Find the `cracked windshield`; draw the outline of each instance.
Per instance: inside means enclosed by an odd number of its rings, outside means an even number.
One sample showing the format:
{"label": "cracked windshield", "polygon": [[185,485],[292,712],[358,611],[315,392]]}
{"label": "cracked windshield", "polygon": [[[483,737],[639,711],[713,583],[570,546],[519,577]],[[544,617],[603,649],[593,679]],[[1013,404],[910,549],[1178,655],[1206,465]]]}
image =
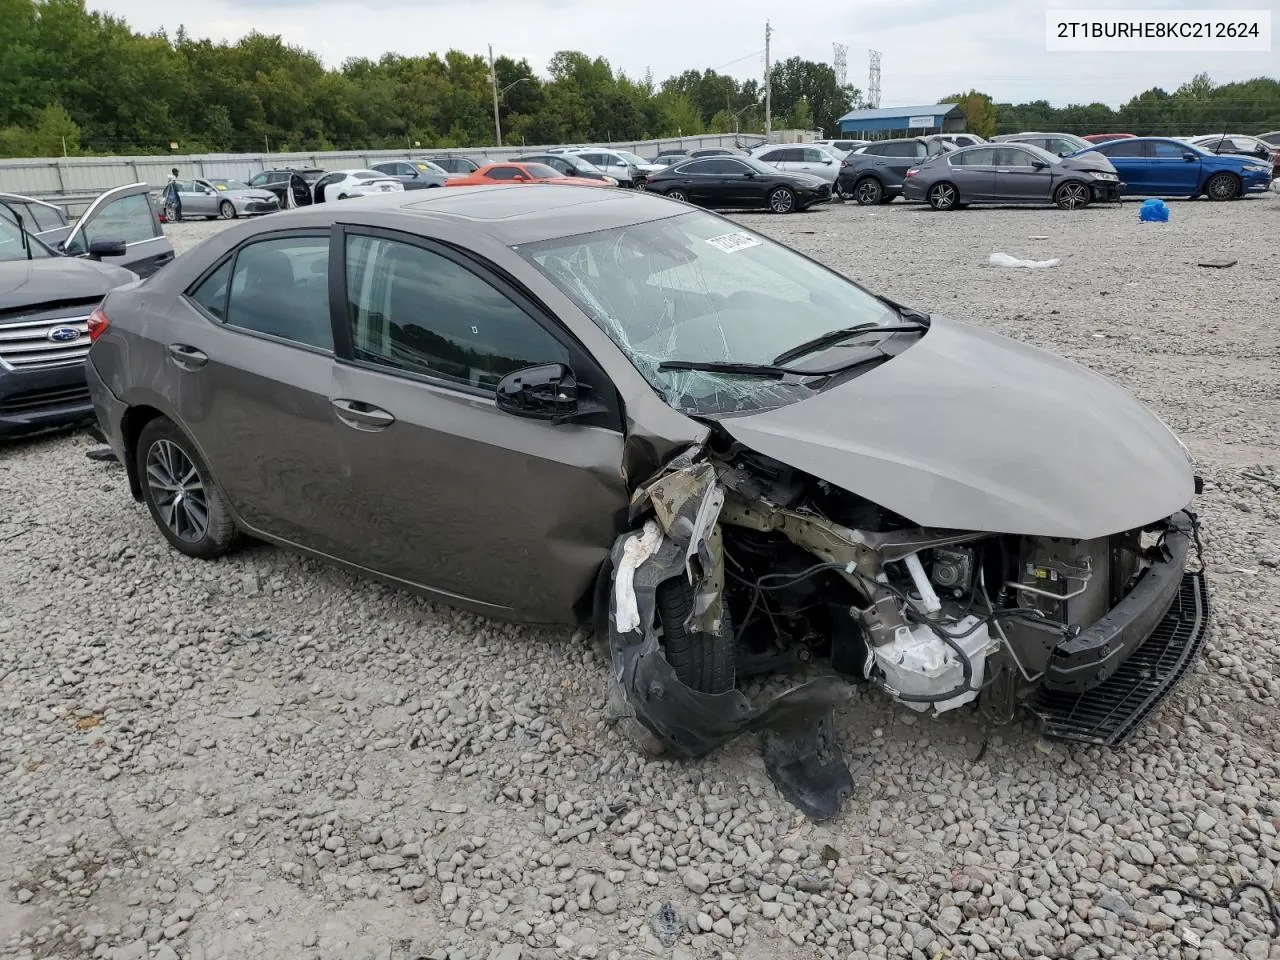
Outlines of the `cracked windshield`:
{"label": "cracked windshield", "polygon": [[[608,334],[670,405],[686,413],[721,414],[775,407],[803,399],[828,381],[829,351],[816,351],[784,366],[773,366],[785,352],[822,335],[856,326],[882,326],[901,322],[894,310],[850,282],[789,249],[714,215],[693,212],[656,221],[520,246],[516,249],[552,280]],[[663,368],[670,363],[756,365],[777,372]],[[857,350],[875,349],[875,340],[857,340]],[[848,361],[848,349],[840,350],[840,362]]]}

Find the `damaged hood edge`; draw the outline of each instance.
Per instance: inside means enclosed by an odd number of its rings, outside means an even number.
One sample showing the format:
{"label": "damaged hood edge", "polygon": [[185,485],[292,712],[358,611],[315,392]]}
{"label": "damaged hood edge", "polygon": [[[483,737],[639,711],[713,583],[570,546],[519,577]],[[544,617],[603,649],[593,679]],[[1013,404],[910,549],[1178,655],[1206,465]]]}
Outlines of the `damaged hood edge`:
{"label": "damaged hood edge", "polygon": [[756,413],[721,418],[720,424],[734,439],[759,452],[865,498],[926,527],[1083,539],[1105,536],[1154,522],[1187,506],[1194,494],[1194,475],[1183,446],[1167,427],[1118,384],[1054,354],[959,322],[935,317],[930,332],[896,358],[865,374],[799,402]]}

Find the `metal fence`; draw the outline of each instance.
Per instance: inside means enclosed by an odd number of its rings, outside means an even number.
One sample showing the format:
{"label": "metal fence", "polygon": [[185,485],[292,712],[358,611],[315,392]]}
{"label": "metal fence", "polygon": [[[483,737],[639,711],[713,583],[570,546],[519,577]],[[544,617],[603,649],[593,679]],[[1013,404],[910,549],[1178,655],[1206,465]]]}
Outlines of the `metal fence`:
{"label": "metal fence", "polygon": [[[265,169],[276,167],[315,167],[330,170],[366,167],[381,160],[419,158],[462,154],[482,161],[496,161],[546,150],[545,146],[525,146],[438,150],[422,149],[245,154],[221,154],[123,157],[79,157],[44,159],[0,159],[0,191],[56,200],[70,207],[72,212],[101,191],[126,183],[145,182],[158,189],[164,185],[170,170],[176,166],[183,178],[225,177],[246,180]],[[614,142],[606,145],[651,158],[663,150],[677,149],[692,150],[717,147],[752,146],[765,141],[762,136],[751,134],[720,134],[641,141]],[[816,137],[816,131],[787,131],[775,131],[770,139],[779,142],[795,142]]]}

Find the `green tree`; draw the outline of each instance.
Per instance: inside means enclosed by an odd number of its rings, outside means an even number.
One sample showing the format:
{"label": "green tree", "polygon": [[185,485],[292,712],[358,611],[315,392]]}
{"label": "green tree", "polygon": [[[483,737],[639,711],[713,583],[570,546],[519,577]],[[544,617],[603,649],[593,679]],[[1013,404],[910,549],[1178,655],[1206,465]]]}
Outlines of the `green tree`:
{"label": "green tree", "polygon": [[940,99],[939,103],[956,103],[965,113],[967,130],[983,137],[989,137],[995,134],[998,126],[998,111],[991,98],[987,95],[975,90]]}
{"label": "green tree", "polygon": [[830,65],[793,57],[777,64],[772,70],[772,111],[775,117],[792,118],[803,100],[807,101],[808,113],[811,121],[805,129],[819,129],[828,134],[838,132],[838,119],[859,104],[860,92],[850,85],[840,86]]}

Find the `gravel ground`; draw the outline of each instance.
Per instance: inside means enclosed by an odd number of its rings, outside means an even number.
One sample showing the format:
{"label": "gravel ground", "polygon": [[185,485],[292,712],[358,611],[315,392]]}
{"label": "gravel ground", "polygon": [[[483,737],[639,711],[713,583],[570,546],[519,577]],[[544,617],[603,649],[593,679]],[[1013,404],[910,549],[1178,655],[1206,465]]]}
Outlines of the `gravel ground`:
{"label": "gravel ground", "polygon": [[[615,958],[1073,957],[1280,958],[1257,893],[1226,910],[1150,889],[1163,882],[1220,898],[1243,880],[1275,888],[1280,851],[1280,605],[1280,392],[1275,373],[1280,347],[1280,196],[1230,203],[1174,202],[1169,224],[1140,224],[1135,205],[1078,212],[1008,209],[935,214],[918,207],[831,207],[803,215],[741,217],[900,300],[1048,347],[1118,379],[1181,432],[1209,481],[1201,504],[1216,619],[1207,657],[1138,737],[1118,752],[1045,743],[1026,724],[992,731],[954,714],[932,722],[866,694],[841,719],[841,735],[856,772],[857,796],[834,823],[808,824],[776,794],[749,739],[693,764],[638,755],[605,716],[604,667],[584,637],[487,622],[262,545],[207,565],[172,552],[128,493],[120,467],[88,460],[84,435],[44,438],[0,451],[0,567],[5,575],[0,631],[0,953],[8,957],[209,960],[262,957],[485,960]],[[1030,271],[988,267],[990,253],[1063,260],[1058,268]],[[170,230],[180,249],[222,225],[180,224]],[[1222,271],[1196,265],[1223,255],[1240,263]]]}

